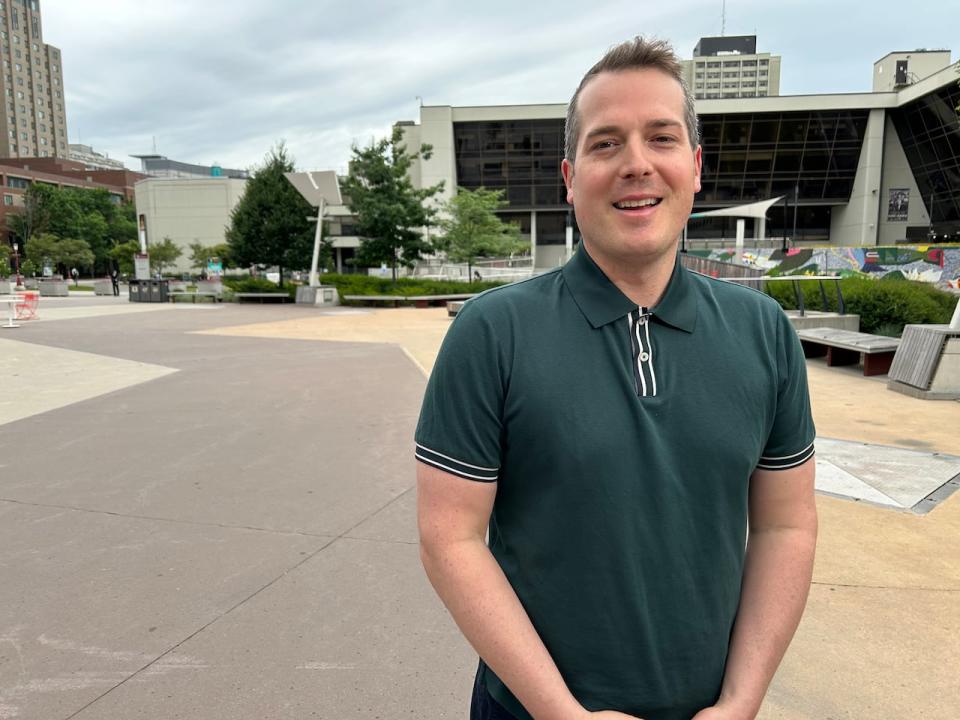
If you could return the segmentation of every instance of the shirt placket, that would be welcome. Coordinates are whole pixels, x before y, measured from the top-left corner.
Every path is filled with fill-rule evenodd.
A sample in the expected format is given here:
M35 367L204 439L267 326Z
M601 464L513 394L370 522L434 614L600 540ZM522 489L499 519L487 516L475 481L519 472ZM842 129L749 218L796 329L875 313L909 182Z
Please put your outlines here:
M637 393L641 397L651 397L657 395L657 383L653 360L653 348L650 335L651 315L647 308L639 307L628 314L628 323L631 345L631 356Z

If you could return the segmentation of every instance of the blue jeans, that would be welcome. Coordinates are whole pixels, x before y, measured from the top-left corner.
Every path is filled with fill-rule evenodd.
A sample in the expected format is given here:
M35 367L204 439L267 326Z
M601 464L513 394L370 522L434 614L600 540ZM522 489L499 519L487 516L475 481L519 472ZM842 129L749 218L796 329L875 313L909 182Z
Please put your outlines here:
M515 716L502 707L498 702L491 697L485 686L481 683L479 669L474 684L470 713L470 720L516 720Z

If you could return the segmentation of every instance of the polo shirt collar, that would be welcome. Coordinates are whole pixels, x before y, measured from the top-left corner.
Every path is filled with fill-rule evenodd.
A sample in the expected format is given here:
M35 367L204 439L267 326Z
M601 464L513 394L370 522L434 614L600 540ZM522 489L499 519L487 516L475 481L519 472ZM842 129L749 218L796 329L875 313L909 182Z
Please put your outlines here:
M591 258L582 241L577 250L562 269L563 278L578 307L594 328L598 328L623 317L637 308L636 304L624 295L607 277ZM694 288L688 273L677 260L667 289L659 304L651 309L653 316L666 324L687 332L692 332L696 324L697 302Z

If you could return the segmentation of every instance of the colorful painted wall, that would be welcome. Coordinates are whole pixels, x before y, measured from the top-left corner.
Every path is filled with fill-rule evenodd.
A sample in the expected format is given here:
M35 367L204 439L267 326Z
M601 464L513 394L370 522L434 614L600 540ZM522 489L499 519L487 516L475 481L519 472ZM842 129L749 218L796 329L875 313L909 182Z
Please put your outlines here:
M944 288L960 289L960 246L931 246L864 247L848 248L833 247L792 249L785 252L779 249L744 249L741 262L745 265L765 270L769 274L828 274L846 277L857 276L883 277L896 272L908 279L932 283ZM723 249L689 250L689 254L720 261L737 262L737 252L733 247Z

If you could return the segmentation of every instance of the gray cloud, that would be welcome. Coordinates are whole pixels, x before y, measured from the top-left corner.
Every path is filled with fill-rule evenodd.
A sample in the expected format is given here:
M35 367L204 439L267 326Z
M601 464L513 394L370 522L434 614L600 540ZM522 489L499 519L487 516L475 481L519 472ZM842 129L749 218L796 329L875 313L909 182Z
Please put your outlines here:
M246 4L228 0L168 0L159 4L126 0L44 0L44 41L62 48L69 135L136 166L129 153L151 152L155 137L159 152L184 161L242 167L258 164L274 142L284 138L300 167L345 169L351 143L365 143L402 119L417 119L417 95L427 104L501 104L567 101L581 75L608 46L638 32L670 38L681 56L689 57L699 36L720 34L720 3L680 0L670 3L613 2L575 3L565 0L525 3L490 0L486 2L314 2L291 0ZM872 62L891 51L921 47L948 47L956 18L939 2L920 0L911 4L906 18L902 4L878 0L865 12L846 10L840 2L775 2L728 2L727 34L757 34L759 49L783 56L781 93L850 92L869 90Z

